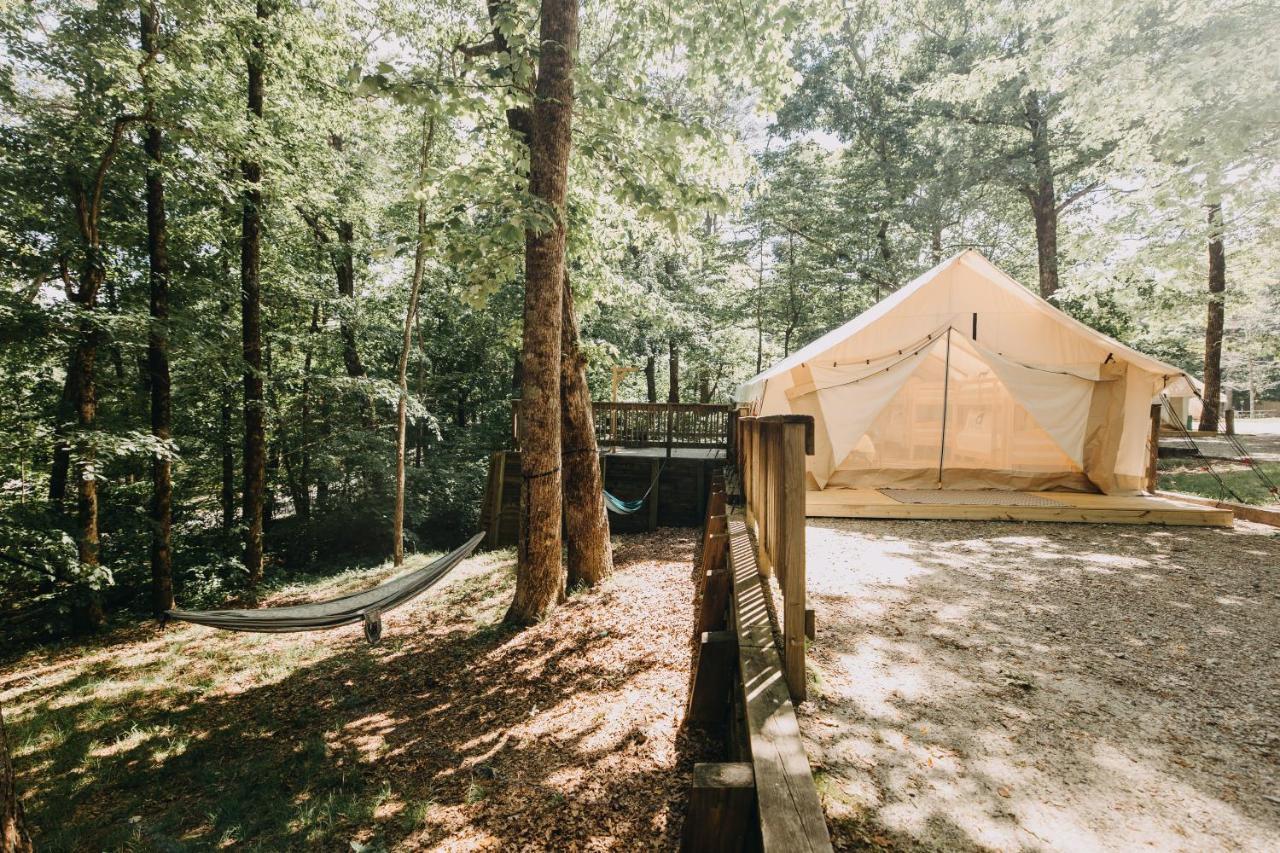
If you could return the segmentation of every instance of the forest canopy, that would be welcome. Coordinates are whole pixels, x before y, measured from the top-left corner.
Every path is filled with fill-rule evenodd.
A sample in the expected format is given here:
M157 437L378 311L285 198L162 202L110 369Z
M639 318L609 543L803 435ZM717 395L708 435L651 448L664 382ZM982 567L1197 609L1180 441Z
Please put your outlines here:
M0 20L0 414L0 573L8 630L30 636L96 627L110 613L215 603L264 579L312 569L336 557L381 560L393 552L453 546L476 525L488 453L510 444L513 401L523 395L527 240L563 230L563 266L591 397L607 400L612 366L640 367L622 382L623 400L726 402L738 382L873 304L944 258L975 247L1046 299L1100 330L1207 380L1236 390L1236 407L1258 409L1280 386L1280 97L1280 15L1243 0L1051 0L1041 3L910 0L574 3L576 51L559 67L545 37L548 5L521 0L340 3L333 0L35 0L5 4ZM556 81L571 94L572 128L558 204L542 192L537 122Z

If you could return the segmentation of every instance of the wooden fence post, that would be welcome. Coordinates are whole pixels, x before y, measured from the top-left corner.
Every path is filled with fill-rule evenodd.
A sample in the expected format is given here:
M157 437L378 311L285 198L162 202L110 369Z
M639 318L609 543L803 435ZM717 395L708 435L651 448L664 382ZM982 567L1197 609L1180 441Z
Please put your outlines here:
M750 762L734 763L699 763L694 765L692 789L680 849L686 853L735 853L756 846L759 838L753 839L750 824L756 801L754 772Z
M1162 404L1156 403L1151 405L1150 412L1150 431L1149 454L1146 474L1147 490L1154 493L1158 485L1158 463L1159 439L1162 417Z
M806 436L804 423L783 423L781 427L784 460L779 517L780 529L786 531L779 562L782 567L780 574L783 587L784 613L783 625L785 671L792 702L803 702L807 696L805 663L806 559L806 524L805 519L806 481L805 464Z

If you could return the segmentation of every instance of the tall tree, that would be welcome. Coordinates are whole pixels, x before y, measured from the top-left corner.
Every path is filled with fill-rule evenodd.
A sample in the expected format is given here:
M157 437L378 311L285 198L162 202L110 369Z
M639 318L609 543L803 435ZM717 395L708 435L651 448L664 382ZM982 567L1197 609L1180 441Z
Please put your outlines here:
M522 358L523 372L520 431L522 473L519 554L515 595L505 619L516 624L529 624L543 617L563 593L565 580L561 556L562 489L560 364L565 263L565 204L568 164L572 138L573 70L577 44L578 0L543 0L539 31L540 54L529 138L530 167L529 188L542 222L526 232L525 281Z
M590 392L587 384L586 360L581 350L579 331L569 273L567 268L563 277L561 390L562 400L562 456L564 471L564 499L568 586L594 585L613 572L612 551Z
M1202 431L1218 431L1221 388L1222 350L1224 327L1224 293L1226 289L1226 266L1223 239L1222 204L1216 202L1208 205L1208 298L1203 376L1203 407L1199 426Z
M243 490L244 562L251 586L261 580L263 573L263 542L266 454L261 305L261 165L256 151L252 151L242 160L241 169L244 184L242 207L241 261L242 346L244 399ZM247 105L252 129L250 147L254 146L261 140L265 81L265 30L269 14L266 0L257 0L255 11L256 20L247 56Z
M67 289L77 307L78 319L76 337L68 373L76 412L77 437L73 445L76 449L77 513L76 537L79 572L83 581L73 607L73 621L79 630L96 630L105 620L97 577L100 569L98 472L96 467L97 451L94 440L98 408L95 366L101 336L94 313L99 293L107 274L101 232L101 217L105 179L118 153L125 129L138 118L130 115L117 118L113 124L109 141L88 184L78 172L71 174L70 183L84 259L76 287L72 285L70 275L64 263L62 273Z
M171 386L168 348L169 280L164 181L162 171L162 133L154 115L155 106L149 91L146 110L150 119L146 126L144 147L149 160L145 178L150 297L150 321L148 333L148 375L150 387L151 429L156 440L167 445L171 437ZM152 532L151 547L152 608L158 614L174 607L170 543L172 504L171 460L166 447L156 453L152 465L153 492L151 511ZM147 2L140 10L141 45L145 56L144 63L149 66L158 52L159 17L155 2ZM144 72L144 88L150 82Z
M416 214L416 236L413 273L405 314L400 352L397 365L398 394L397 405L396 490L393 518L393 563L397 566L403 565L404 558L403 537L405 503L405 459L407 435L407 413L409 397L407 372L419 299L425 272L428 233L426 197L420 193ZM433 113L426 122L420 154L418 180L419 185L425 180L435 138L436 118Z
M2 707L0 709L0 853L29 853L34 849L26 827L23 806L17 795L14 770L10 758L8 741L4 724Z

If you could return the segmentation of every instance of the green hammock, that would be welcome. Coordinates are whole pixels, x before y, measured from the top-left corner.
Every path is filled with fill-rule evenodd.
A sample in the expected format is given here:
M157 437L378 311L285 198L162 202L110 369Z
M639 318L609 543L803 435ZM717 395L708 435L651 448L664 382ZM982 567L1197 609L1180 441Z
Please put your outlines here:
M166 617L225 630L248 632L280 633L321 630L363 622L366 640L376 644L381 636L381 615L427 591L474 551L484 538L485 533L478 533L458 548L425 566L365 591L311 604L241 610L186 611L173 609L166 612Z
M606 490L602 490L607 509L611 512L620 515L629 515L638 512L643 506L657 484L665 464L665 460L659 468L645 493L638 499L628 501L619 498Z

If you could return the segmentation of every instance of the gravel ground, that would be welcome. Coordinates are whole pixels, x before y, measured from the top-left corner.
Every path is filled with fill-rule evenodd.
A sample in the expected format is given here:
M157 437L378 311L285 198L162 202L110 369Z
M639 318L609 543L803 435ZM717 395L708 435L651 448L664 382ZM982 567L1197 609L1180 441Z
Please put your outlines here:
M809 527L809 580L819 633L810 658L815 699L801 707L800 719L836 845L840 849L1280 850L1280 535L1271 528L1238 523L1234 530L1124 526L814 519Z

